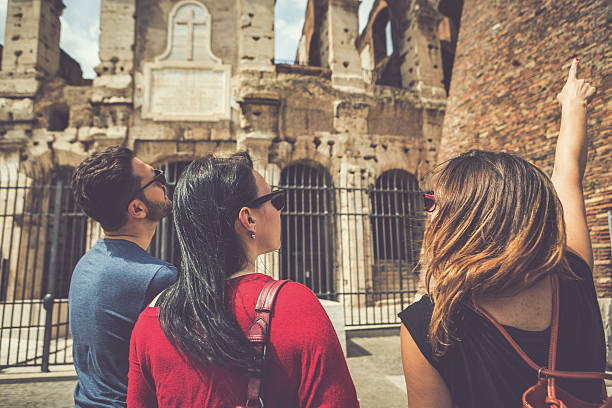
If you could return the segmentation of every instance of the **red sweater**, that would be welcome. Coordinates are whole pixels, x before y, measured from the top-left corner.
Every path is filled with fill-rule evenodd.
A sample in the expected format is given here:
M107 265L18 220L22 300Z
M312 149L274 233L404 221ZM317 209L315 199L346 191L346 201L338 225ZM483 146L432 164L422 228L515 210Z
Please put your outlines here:
M359 406L354 386L335 331L325 311L312 291L301 284L289 282L278 293L271 323L264 388L264 400L266 408L315 407L355 408ZM131 335L128 394L127 399L128 407L232 407L244 404L246 400L247 378L242 373L222 368L194 368L185 362L163 333L159 321L159 307L147 307L140 316ZM245 334L253 321L255 304L261 290L270 277L262 274L251 274L229 280L226 290L226 309L233 314Z

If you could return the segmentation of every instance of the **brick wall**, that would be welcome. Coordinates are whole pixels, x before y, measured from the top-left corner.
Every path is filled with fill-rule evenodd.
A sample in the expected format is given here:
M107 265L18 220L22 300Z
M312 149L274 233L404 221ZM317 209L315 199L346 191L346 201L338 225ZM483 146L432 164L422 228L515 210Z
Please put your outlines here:
M612 3L608 0L558 0L554 1L530 0L519 1L466 0L464 4L453 75L438 162L472 148L516 153L533 162L550 174L552 170L555 144L559 129L560 109L554 97L562 89L572 57L580 57L579 77L589 79L598 90L588 109L589 158L584 183L588 219L595 256L595 281L599 295L603 297L612 297L612 267L607 212L612 210L612 50L609 43L612 23Z

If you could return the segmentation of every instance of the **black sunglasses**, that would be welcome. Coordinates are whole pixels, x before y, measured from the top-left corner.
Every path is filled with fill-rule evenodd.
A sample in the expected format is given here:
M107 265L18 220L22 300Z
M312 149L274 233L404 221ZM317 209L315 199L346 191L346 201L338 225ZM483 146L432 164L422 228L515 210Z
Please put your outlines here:
M128 203L135 199L137 195L143 191L146 188L152 184L156 182L158 182L165 186L167 183L167 181L162 170L158 169L154 169L154 175L152 179L144 185L137 189L132 195L128 202Z
M436 207L436 203L435 198L432 191L432 193L425 193L423 194L424 206L424 210L428 212L432 212L434 211Z
M269 200L276 210L281 211L285 207L286 201L285 190L275 190L270 193L257 198L250 202L244 206L251 207L257 207Z

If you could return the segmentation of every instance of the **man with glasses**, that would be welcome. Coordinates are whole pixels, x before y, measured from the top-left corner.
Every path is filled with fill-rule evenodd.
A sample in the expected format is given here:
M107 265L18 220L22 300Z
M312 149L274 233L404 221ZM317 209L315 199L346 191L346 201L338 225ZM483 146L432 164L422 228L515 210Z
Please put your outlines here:
M146 253L155 232L158 221L171 213L171 203L166 194L166 181L162 171L156 170L136 157L131 150L116 145L87 157L75 170L72 179L72 186L75 199L80 208L89 216L100 223L104 232L103 237L80 259L73 272L69 295L70 325L73 342L74 365L79 378L74 394L75 407L125 407L127 394L129 343L132 330L140 313L156 295L175 281L177 274L175 267Z

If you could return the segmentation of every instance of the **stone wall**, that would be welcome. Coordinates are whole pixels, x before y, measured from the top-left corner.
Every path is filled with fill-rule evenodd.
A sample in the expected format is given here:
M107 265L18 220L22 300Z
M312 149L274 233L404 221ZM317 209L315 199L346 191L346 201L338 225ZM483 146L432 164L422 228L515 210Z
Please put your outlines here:
M594 276L599 296L612 297L612 266L607 214L612 208L612 90L610 76L612 65L612 49L609 45L612 4L606 0L579 2L568 0L549 1L531 0L520 2L477 0L466 0L464 5L448 106L438 160L440 162L461 152L474 148L516 153L538 165L550 175L553 166L555 144L559 129L560 109L554 96L562 89L572 57L580 57L579 76L590 80L599 90L589 105L588 130L589 139L588 150L589 157L584 182L584 188L588 220L595 257Z
M366 191L385 171L397 169L420 177L435 163L447 98L442 83L420 86L420 72L411 73L415 87L387 86L365 81L356 42L358 35L358 0L310 0L303 34L317 50L304 47L306 65L274 64L274 0L217 1L213 0L101 0L100 61L92 84L77 81L78 66L65 57L65 75L42 74L28 77L30 88L24 88L10 69L0 79L0 161L16 163L27 170L37 168L48 174L74 167L90 153L117 144L132 148L141 159L156 166L195 159L211 152L222 153L248 149L258 170L272 183L278 183L283 170L297 164L325 170L338 192L338 231L334 238L333 259L337 260L327 273L335 288L343 288L352 303L359 304L359 297L383 279L375 277L370 256L370 202ZM435 42L437 32L432 24L429 40ZM263 262L278 260L278 254L271 254ZM424 3L427 10L437 16L434 6ZM397 268L387 268L387 274L398 274ZM341 248L362 248L353 253ZM309 57L319 60L316 67Z

